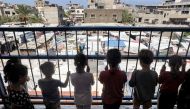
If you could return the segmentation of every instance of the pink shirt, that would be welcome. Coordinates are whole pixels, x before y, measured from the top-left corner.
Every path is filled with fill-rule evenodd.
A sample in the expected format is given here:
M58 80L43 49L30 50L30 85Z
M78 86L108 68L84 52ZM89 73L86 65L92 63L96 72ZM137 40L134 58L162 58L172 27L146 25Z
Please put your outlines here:
M103 84L103 88L102 97L103 103L110 104L117 103L121 103L122 101L123 94L123 90L125 83L126 81L127 83L127 77L124 71L116 70L114 72L110 70L106 70L108 71L102 71L99 76L99 81Z

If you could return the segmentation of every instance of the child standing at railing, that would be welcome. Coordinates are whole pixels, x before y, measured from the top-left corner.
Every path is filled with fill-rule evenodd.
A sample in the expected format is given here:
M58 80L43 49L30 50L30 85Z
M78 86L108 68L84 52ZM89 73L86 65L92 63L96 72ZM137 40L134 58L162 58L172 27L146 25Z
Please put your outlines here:
M176 102L178 90L179 85L184 81L185 73L186 62L183 62L182 57L181 57L177 55L174 55L170 57L169 61L169 65L171 70L169 71L165 71L166 69L165 65L163 65L162 69L161 69L159 77L159 81L157 81L161 84L160 91L160 95L158 99L158 109L173 109ZM180 71L180 67L182 66L182 71Z
M54 66L55 65L51 62L46 62L41 65L40 64L40 68L42 72L45 76L45 78L38 80L39 87L41 88L43 97L43 101L46 107L46 109L59 109L60 107L60 98L59 94L58 87L66 87L69 81L69 77L70 73L68 70L67 74L67 77L64 83L63 83L59 80L51 78L55 71Z
M139 109L141 104L142 106L143 104L143 109L148 109L152 107L151 99L154 97L155 90L155 86L157 85L158 76L156 72L152 70L150 70L150 66L153 61L153 55L152 51L144 49L139 52L139 54L140 64L142 68L141 70L137 70L133 71L131 79L129 82L129 85L132 87L134 87L134 94L133 105L133 109Z
M190 68L187 72L185 77L185 81L183 82L179 91L177 103L177 109L190 109Z
M6 71L5 80L7 80L9 82L9 86L7 88L9 96L9 101L11 105L11 109L34 109L34 107L30 100L29 94L28 94L26 90L23 86L27 81L29 81L28 73L27 71L27 67L23 65L16 63L9 63L5 66L4 71L5 73Z
M106 58L107 58L107 60L108 64L110 68L108 71L108 66L105 67L105 71L101 71L100 75L99 76L99 80L103 85L102 100L103 104L103 108L106 109L119 109L120 105L122 102L124 88L125 84L127 81L127 77L124 71L121 71L119 68L119 64L121 61L121 54L119 50L117 49L111 49L109 50L108 50Z
M94 83L94 78L92 73L88 73L90 72L90 69L87 63L87 59L85 55L81 53L80 53L76 55L74 59L74 64L76 67L76 73L71 74L71 82L74 87L74 94L75 102L77 109L91 109L92 98L91 89L91 85L95 84ZM85 66L87 66L87 71L84 71Z

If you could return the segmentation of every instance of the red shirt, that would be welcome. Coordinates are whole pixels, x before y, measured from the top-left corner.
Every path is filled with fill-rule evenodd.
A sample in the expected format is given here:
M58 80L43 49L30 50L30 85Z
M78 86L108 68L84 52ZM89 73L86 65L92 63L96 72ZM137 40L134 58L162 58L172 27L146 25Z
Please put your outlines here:
M159 79L159 83L162 84L160 88L160 92L162 93L163 92L169 93L173 93L177 94L179 85L183 82L185 77L185 73L183 72L179 72L176 76L176 78L173 78L171 72L167 71L161 71L160 74Z
M102 97L103 103L107 104L120 103L122 102L123 92L123 90L124 86L126 81L127 83L127 77L124 71L116 70L114 72L110 70L106 70L108 71L102 71L99 76L99 80L103 85Z

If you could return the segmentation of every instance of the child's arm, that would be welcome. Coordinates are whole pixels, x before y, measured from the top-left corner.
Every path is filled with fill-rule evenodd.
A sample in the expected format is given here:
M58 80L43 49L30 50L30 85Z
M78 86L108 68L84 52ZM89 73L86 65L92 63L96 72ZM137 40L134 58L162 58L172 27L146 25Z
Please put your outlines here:
M94 78L93 74L91 74L92 76L92 80L91 85L94 85L95 81L94 83Z
M129 82L129 86L132 87L136 86L135 85L135 79L136 71L133 71L131 78Z
M186 61L184 60L182 64L182 72L185 72L186 66Z
M66 87L67 86L69 81L70 71L67 72L67 77L64 83L61 83L60 87Z
M108 65L106 65L104 69L105 69L106 72L108 69Z
M88 64L86 70L86 72L90 73L88 72L90 72L90 68Z
M160 83L160 84L164 82L165 78L164 80L164 72L166 71L166 67L167 66L163 65L160 71L160 74L158 78L158 83Z

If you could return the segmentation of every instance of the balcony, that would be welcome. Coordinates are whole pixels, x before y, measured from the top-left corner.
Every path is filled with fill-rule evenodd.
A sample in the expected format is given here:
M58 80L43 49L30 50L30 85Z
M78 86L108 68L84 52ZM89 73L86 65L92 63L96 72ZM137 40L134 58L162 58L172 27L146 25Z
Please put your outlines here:
M39 69L39 65L46 61L50 61L54 63L56 68L55 74L52 76L55 78L64 81L66 77L66 72L71 70L71 74L75 72L75 67L73 63L74 56L80 51L79 47L82 47L81 51L88 56L88 62L95 79L95 85L92 86L93 102L93 106L100 108L96 105L102 105L101 102L102 85L99 83L98 78L100 71L104 70L105 65L107 65L105 59L105 55L108 49L117 48L121 51L122 55L122 61L120 64L120 68L125 71L129 81L132 72L135 68L140 69L139 60L137 54L142 49L149 49L153 51L154 55L154 61L151 65L151 69L157 70L158 74L163 64L166 64L168 59L172 54L176 54L180 55L185 59L187 59L187 69L189 69L189 62L190 54L189 50L190 44L190 39L184 35L190 32L190 28L175 28L139 27L106 27L56 27L22 28L7 28L1 27L0 30L1 54L0 57L0 73L3 78L3 68L7 60L11 58L16 57L20 58L23 64L27 66L30 78L30 80L27 84L29 93L33 102L38 105L42 104L42 95L37 83L38 80L44 77ZM74 89L70 82L66 88L60 88L61 104L68 105L74 105L74 99L73 95ZM133 90L126 82L123 101L122 105L132 105L132 96ZM155 96L152 100L153 104L157 105L156 104L158 93L159 86L157 86ZM2 83L6 88L7 84ZM167 67L168 71L170 69Z

